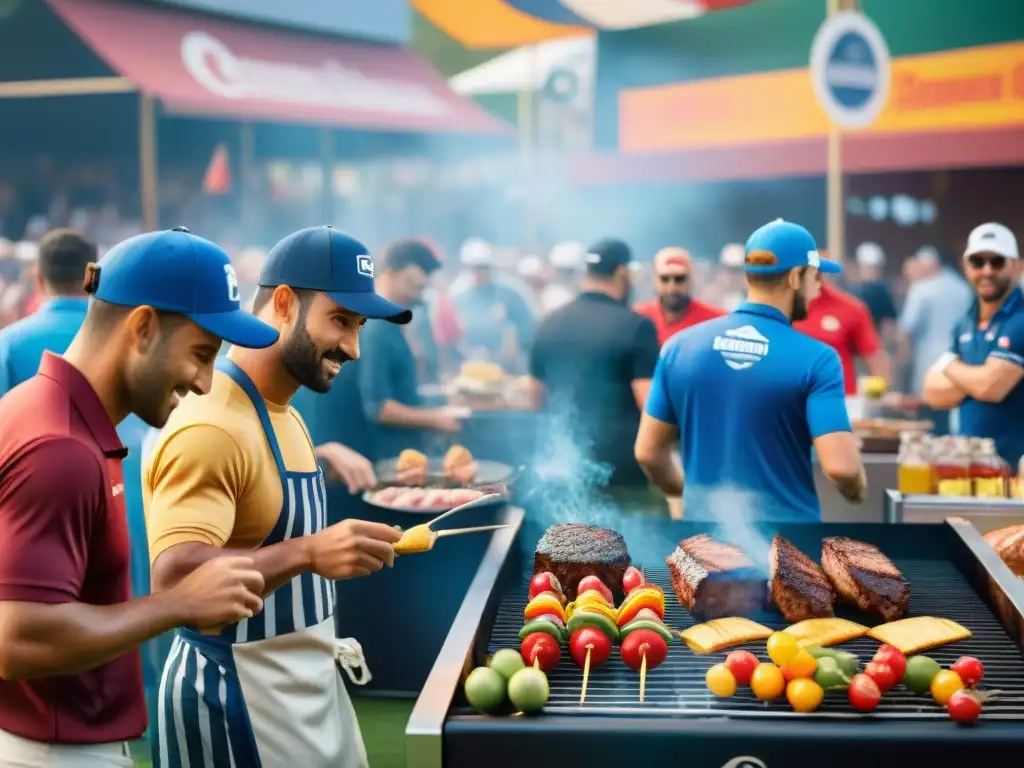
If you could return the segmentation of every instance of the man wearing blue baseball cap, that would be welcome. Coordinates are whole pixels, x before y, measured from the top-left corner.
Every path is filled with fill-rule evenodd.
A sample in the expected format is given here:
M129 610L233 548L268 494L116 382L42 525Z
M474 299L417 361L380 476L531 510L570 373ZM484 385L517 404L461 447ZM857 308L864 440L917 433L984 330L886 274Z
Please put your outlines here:
M690 518L728 523L754 519L780 522L820 520L820 510L812 475L811 448L816 451L823 470L850 502L862 502L866 492L866 478L846 408L841 366L835 350L793 329L791 323L806 316L808 305L820 289L820 273L839 273L841 266L820 257L813 237L804 227L778 219L756 230L746 242L744 265L748 287L748 299L730 314L681 331L663 347L635 445L636 458L654 483L670 498L684 493L684 508ZM680 439L684 472L672 462L672 450Z
M273 344L278 332L240 309L228 255L214 244L181 230L141 235L122 242L85 271L85 291L91 295L84 321L63 357L45 352L38 373L0 398L0 642L0 765L41 766L67 765L132 766L126 744L144 733L147 718L138 646L180 625L214 627L259 613L264 580L250 557L225 558L202 566L162 595L131 599L130 553L122 461L127 453L114 428L132 412L151 425L161 426L184 394L209 392L215 359L222 339L255 347Z
M344 362L359 357L359 331L368 320L407 324L412 313L375 293L373 260L362 243L325 225L298 231L278 243L269 254L254 303L254 315L280 331L279 342L263 350L233 349L219 364L208 397L187 399L168 423L153 448L144 471L144 489L154 590L167 589L205 562L233 553L251 553L266 582L263 613L223 627L214 635L181 629L164 669L154 764L162 768L187 767L195 754L212 755L212 765L285 766L300 758L305 768L361 768L368 765L355 713L336 665L340 664L357 685L369 680L359 644L334 638L334 580L368 575L394 563L393 545L402 535L388 525L348 519L330 526L324 480L305 424L289 401L301 387L327 392Z

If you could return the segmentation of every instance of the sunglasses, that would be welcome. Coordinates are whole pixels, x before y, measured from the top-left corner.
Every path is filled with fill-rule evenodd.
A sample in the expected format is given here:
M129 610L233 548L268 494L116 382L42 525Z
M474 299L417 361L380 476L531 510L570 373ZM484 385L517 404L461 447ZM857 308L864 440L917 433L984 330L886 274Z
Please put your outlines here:
M988 256L976 255L971 255L967 260L972 269L982 270L987 264L991 266L994 271L1000 271L1005 268L1007 261L1006 257L999 255Z
M689 275L659 275L658 278L661 283L664 284L685 285L689 279Z

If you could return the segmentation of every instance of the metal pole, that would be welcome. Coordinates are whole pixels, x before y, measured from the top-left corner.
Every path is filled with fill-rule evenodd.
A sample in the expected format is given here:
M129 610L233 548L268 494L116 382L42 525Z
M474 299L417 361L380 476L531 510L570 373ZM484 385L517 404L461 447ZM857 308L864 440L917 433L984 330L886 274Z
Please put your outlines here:
M829 258L842 262L845 260L845 217L843 163L843 135L840 127L830 122L828 138L827 193L827 233ZM826 14L832 15L841 11L860 11L860 0L826 0Z
M244 231L251 232L252 212L251 207L252 194L250 188L251 177L253 166L254 149L253 126L251 122L241 122L240 127L240 156L238 172L239 197L241 210L241 219Z
M322 128L320 132L321 150L321 159L323 170L323 187L322 191L323 223L332 223L335 215L333 201L333 180L334 160L333 133L330 128Z
M535 43L528 48L527 81L519 91L517 108L521 166L521 182L524 192L523 206L524 226L524 246L532 248L536 245L535 207L533 202L534 192L532 187L537 181L534 171L537 124L536 116L537 98L535 85L538 78L538 48Z
M155 102L150 96L140 92L139 113L139 161L141 206L144 225L147 231L155 231L159 226L157 181L156 142L156 125Z

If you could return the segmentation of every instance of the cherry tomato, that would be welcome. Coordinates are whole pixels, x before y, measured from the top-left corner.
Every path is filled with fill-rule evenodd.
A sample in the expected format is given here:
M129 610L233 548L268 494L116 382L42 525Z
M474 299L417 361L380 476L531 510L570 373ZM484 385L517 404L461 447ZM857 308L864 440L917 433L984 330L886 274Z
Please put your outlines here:
M866 665L864 674L873 680L876 684L881 692L889 691L896 683L900 679L889 664L877 661L872 661Z
M526 666L532 667L535 660L539 662L540 668L545 672L554 668L559 663L561 652L558 641L549 634L542 632L535 632L526 637L521 644L521 655Z
M710 692L714 695L720 698L728 698L735 694L737 685L737 681L729 669L723 664L716 664L710 668L706 674L706 684Z
M620 643L620 654L624 663L631 669L640 671L645 654L646 656L648 670L655 668L663 662L667 654L667 645L662 637L654 631L646 629L639 629L632 632Z
M748 685L755 669L760 661L756 657L752 652L741 650L729 652L726 658L725 665L732 673L739 685Z
M873 661L887 664L892 670L897 681L902 680L906 672L907 662L906 656L900 651L894 647L889 645L882 645L874 656Z
M952 719L959 723L968 723L972 722L978 718L981 712L982 706L979 700L973 696L966 690L957 690L950 698L947 704L947 710Z
M812 680L806 679L794 679L787 684L786 693L787 698L794 711L801 713L810 713L818 709L824 697L824 690Z
M570 655L580 668L584 667L587 654L587 646L591 646L590 660L591 668L599 666L606 661L611 651L611 641L605 634L595 627L582 627L572 634L569 644Z
M982 662L976 658L967 656L960 657L952 666L951 670L958 674L965 686L969 687L973 687L982 679L984 672L984 668Z
M530 581L529 588L529 598L532 599L543 592L550 591L558 595L562 595L562 590L558 580L551 572L541 572L534 575Z
M872 712L877 706L881 697L881 691L875 681L864 672L853 677L848 690L848 696L850 703L857 711L865 713Z
M623 592L627 595L635 589L644 583L644 576L641 570L631 566L625 572L622 579L622 584Z
M930 688L931 695L936 702L941 705L946 705L955 692L964 688L965 686L957 673L950 670L941 670L932 681Z
M577 595L592 589L597 591L608 600L609 604L614 605L612 592L597 576L591 575L581 579L577 587Z
M787 681L805 678L812 678L817 670L817 660L805 649L800 649L794 656L781 667L783 675Z
M752 691L757 698L766 701L770 701L776 699L784 693L786 686L786 682L780 669L772 663L759 663L751 678L750 684Z

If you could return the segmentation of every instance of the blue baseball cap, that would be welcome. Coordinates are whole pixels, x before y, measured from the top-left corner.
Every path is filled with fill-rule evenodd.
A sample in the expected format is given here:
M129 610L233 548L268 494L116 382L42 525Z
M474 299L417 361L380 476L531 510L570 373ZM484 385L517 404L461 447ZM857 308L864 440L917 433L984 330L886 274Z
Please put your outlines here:
M240 307L238 278L226 252L214 243L189 233L186 228L137 235L117 244L95 265L90 265L86 280L86 290L98 300L125 306L149 306L158 310L182 314L217 337L234 345L250 348L265 348L277 342L279 332Z
M383 319L398 324L407 324L412 318L412 312L384 298L374 291L374 261L365 245L346 234L326 225L300 230L282 239L270 252L260 275L259 284L263 287L274 287L281 285L320 292L346 310L371 319Z
M775 256L775 264L744 264L744 270L749 273L768 274L779 274L798 267L811 266L824 273L837 274L842 271L841 264L821 257L814 239L805 228L797 224L779 218L757 229L748 239L745 246L745 253L748 257L755 252L767 253Z

